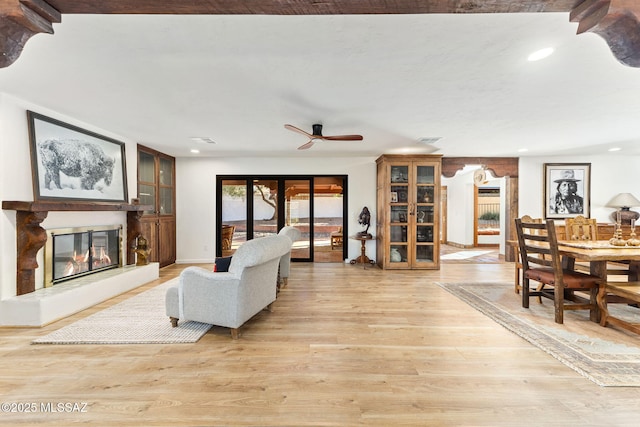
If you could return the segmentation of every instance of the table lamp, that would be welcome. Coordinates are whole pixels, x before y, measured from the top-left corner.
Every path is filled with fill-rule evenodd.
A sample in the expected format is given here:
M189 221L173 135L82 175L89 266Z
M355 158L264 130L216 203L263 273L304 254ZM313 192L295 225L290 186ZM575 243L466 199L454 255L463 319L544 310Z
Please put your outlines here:
M640 217L640 213L630 210L630 207L635 206L640 206L640 201L630 193L620 193L613 198L604 206L618 208L618 210L611 215L616 223L619 218L621 224L631 224L631 220L636 220Z

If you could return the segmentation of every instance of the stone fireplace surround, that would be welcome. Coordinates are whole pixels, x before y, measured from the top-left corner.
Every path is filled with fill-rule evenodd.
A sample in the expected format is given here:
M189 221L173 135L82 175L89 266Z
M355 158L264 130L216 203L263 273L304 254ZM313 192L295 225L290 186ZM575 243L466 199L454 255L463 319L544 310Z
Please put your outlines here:
M0 300L0 326L42 326L70 315L117 295L135 288L159 277L159 263L153 263L143 266L136 266L134 253L131 248L141 231L139 220L144 210L149 210L151 206L120 203L76 202L36 202L2 201L2 210L16 210L17 273L16 278L16 296ZM50 288L35 289L35 271L38 267L36 256L39 250L45 245L47 237L46 232L40 225L50 211L122 211L127 213L126 258L127 265L86 276Z

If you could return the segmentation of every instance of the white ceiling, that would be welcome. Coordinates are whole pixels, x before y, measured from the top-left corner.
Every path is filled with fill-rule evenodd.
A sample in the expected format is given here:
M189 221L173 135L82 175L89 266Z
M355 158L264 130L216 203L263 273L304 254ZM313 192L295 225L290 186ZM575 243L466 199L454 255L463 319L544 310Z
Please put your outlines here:
M0 90L78 120L175 156L195 156L189 149L200 148L200 156L369 156L397 152L435 152L450 156L527 156L607 153L608 147L622 147L618 155L640 154L640 70L619 64L602 38L591 33L576 35L577 24L570 24L568 14L524 14L268 16L64 15L61 24L54 25L55 35L34 35L15 64L0 70ZM325 142L303 152L295 149L307 141L304 136L284 129L285 122L311 132L312 123L323 123L325 135L363 134L363 142ZM552 57L536 62L527 62L530 52L550 46L556 50ZM211 137L217 144L194 143L189 137ZM435 145L421 145L419 138L442 137Z

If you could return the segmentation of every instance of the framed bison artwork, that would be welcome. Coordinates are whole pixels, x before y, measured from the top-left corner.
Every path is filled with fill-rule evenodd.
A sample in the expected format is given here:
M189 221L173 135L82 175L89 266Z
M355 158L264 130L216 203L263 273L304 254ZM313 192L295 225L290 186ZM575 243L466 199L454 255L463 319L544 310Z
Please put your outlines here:
M36 201L48 200L81 201L123 202L128 201L125 160L125 144L115 140L42 115L31 111L27 111L31 149L34 195Z

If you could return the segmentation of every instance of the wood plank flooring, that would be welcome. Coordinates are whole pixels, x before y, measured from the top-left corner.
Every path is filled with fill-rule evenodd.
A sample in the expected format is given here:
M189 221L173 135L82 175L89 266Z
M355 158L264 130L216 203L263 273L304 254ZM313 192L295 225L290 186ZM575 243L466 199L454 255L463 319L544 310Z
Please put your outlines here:
M272 312L262 312L241 329L241 339L232 341L227 329L215 327L196 344L160 345L30 345L31 340L125 299L178 274L186 265L171 266L161 270L161 279L43 328L0 328L0 401L11 404L36 403L37 411L29 413L0 412L0 425L56 426L78 424L106 426L460 426L634 426L638 423L640 388L601 388L500 326L438 287L435 281L512 281L513 263L477 264L443 264L440 271L388 271L351 265L294 263L289 284L280 294ZM41 404L87 402L86 412L43 412Z

